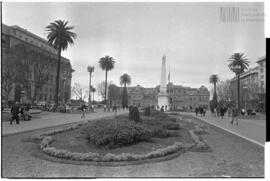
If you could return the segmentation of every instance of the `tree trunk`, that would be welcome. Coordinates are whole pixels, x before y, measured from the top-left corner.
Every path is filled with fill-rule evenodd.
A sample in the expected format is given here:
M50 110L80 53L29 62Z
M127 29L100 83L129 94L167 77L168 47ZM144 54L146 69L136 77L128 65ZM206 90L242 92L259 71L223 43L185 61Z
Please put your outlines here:
M89 100L88 98L89 102L88 100L88 106L90 110L91 108L91 73L90 71L90 75L89 86Z
M104 99L105 101L104 100L106 106L107 104L106 98L107 92L107 71L106 69L105 78L105 95Z
M59 91L59 80L60 72L61 58L61 48L59 45L58 50L58 56L57 71L56 81L55 96L55 105L58 106L58 101L59 95L58 97Z
M240 73L238 73L237 76L237 109L240 109Z

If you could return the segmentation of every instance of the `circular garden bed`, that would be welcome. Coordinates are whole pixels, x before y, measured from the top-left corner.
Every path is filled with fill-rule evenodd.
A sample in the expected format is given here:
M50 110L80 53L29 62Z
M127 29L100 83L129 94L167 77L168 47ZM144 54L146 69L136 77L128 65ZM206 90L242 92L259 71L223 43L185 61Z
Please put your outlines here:
M202 134L206 134L206 126L197 124L193 122L182 120L180 116L167 114L159 112L153 112L151 116L141 116L141 121L136 123L128 119L128 116L119 116L109 119L102 119L85 123L78 124L44 133L33 139L38 139L39 148L45 155L56 159L79 162L100 162L113 163L145 161L164 157L173 158L168 155L171 155L188 151L212 151L200 135Z

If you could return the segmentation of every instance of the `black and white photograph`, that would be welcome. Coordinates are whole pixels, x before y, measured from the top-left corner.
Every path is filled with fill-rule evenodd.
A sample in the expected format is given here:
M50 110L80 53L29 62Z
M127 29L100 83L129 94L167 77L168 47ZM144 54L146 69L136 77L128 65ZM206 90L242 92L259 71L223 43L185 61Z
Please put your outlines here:
M70 2L66 1L34 2L4 2L1 7L1 178L8 178L189 178L265 178L266 172L265 146L266 140L266 67L265 2L135 2L128 1L118 2Z

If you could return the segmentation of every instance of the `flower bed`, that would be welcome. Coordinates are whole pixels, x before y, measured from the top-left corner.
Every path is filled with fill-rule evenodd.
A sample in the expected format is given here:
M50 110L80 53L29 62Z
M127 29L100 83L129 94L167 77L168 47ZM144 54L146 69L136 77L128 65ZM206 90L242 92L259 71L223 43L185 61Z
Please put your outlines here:
M143 154L139 154L123 153L118 155L116 154L108 153L104 156L99 155L101 154L89 152L87 153L82 153L72 152L65 150L61 149L57 149L54 147L50 147L51 142L52 144L53 138L50 136L46 136L42 141L40 145L40 149L41 148L43 152L47 153L47 154L55 157L79 161L97 161L101 162L118 161L131 161L142 160L161 157L170 154L174 153L182 149L186 150L194 145L190 144L184 144L180 142L176 142L172 145L167 147L158 149L149 153Z
M52 144L55 140L54 141L53 135L54 135L79 128L82 124L78 124L73 126L72 126L47 132L40 135L41 142L40 143L40 149L45 153L51 156L70 160L83 161L90 161L107 162L114 161L112 162L123 161L133 161L142 160L161 157L174 153L181 150L184 151L191 149L207 150L208 146L197 134L205 134L205 129L204 125L198 124L194 126L194 129L189 130L190 137L195 143L184 143L177 141L174 142L174 144L145 153L140 154L136 153L123 153L119 154L107 153L104 155L98 154L100 153L88 152L86 153L72 152L65 149L59 149L52 146ZM109 143L120 139L122 144L129 144L128 140L132 140L135 139L139 140L143 138L147 135L147 137L152 134L156 136L159 134L165 134L161 137L169 136L173 136L168 134L173 134L177 131L173 131L161 132L165 129L158 130L162 127L154 126L151 127L157 128L154 133L153 129L147 133L148 125L144 128L142 124L137 124L130 122L127 120L122 119L122 120L109 124L108 127L111 129L108 131L106 126L106 128L99 127L104 125L104 120L100 120L99 123L100 124L92 122L90 123L90 127L85 127L84 132L94 135L91 139L96 136L96 138L106 132L113 135L114 140L105 140ZM107 131L95 132L94 131L105 129ZM118 135L118 133L123 134L124 135ZM107 139L105 134L104 138ZM88 125L89 123L83 123ZM117 133L113 133L116 131Z
M127 120L115 120L111 119L113 120L105 120L93 122L91 125L86 128L84 132L88 135L88 139L96 145L99 146L105 146L108 148L113 148L117 147L136 143L145 140L149 140L151 135L150 131L143 125L141 124L137 124L134 122Z

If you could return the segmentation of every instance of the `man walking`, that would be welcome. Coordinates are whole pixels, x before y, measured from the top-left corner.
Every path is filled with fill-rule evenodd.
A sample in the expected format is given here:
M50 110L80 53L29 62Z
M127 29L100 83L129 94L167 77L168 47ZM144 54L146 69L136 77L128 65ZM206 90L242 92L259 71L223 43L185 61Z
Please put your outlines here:
M11 126L14 119L16 120L16 124L19 124L19 115L18 115L20 111L19 102L16 101L14 105L12 106L11 111L12 117L10 122Z

